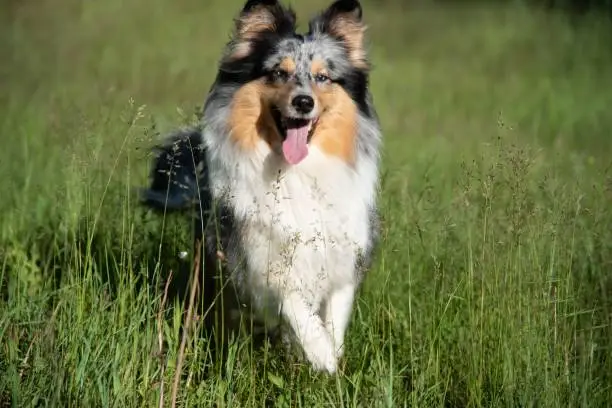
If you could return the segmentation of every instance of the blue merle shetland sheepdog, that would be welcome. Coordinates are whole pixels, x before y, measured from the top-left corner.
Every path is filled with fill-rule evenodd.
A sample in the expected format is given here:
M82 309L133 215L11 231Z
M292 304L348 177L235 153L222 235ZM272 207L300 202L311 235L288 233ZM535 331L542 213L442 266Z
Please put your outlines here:
M145 203L156 208L179 209L195 205L197 214L196 242L201 242L204 254L204 301L213 304L219 297L215 282L222 277L237 299L236 304L270 328L283 327L294 345L298 344L313 368L330 373L337 371L356 292L370 264L371 255L378 236L376 202L381 131L368 87L369 64L364 43L365 26L362 20L362 8L357 0L338 0L310 21L307 34L296 33L295 13L274 0L248 0L236 21L235 31L222 56L216 79L205 102L201 128L180 131L170 136L155 159L151 185L145 192Z

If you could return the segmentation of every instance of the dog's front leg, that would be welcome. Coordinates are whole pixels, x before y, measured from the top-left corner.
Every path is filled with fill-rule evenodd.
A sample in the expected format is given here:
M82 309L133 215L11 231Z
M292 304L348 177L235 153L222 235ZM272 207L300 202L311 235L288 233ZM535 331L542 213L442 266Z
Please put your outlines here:
M337 366L337 360L335 355L332 341L330 336L324 325L322 320L313 307L308 304L299 293L294 291L282 300L282 314L284 318L291 327L298 342L302 348L306 356L316 370L321 371L325 370L329 373L335 373Z
M346 330L351 317L355 288L353 285L346 285L340 289L333 291L324 306L323 317L325 321L325 325L332 339L337 359L342 357L344 349L344 339Z

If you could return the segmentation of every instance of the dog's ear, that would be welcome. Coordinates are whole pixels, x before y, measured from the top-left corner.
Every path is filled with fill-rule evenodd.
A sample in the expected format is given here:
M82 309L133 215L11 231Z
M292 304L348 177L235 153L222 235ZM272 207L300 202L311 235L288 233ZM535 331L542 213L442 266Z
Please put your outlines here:
M245 4L242 11L244 13L251 11L254 8L258 6L273 6L278 5L278 1L276 0L248 0Z
M292 33L295 29L296 17L293 10L285 8L276 0L248 0L245 4L239 16L235 21L235 28L229 53L228 58L234 60L247 56L252 50L253 43L269 34L273 34L282 35Z
M351 19L357 22L361 22L363 13L362 8L358 0L337 0L331 5L329 7L325 12L329 18L336 16L344 15L344 17Z
M359 1L355 0L337 0L317 17L311 21L309 26L311 34L317 32L327 34L342 42L345 46L348 52L349 58L355 67L364 69L368 67L367 57L364 43L366 27L362 20L363 11Z

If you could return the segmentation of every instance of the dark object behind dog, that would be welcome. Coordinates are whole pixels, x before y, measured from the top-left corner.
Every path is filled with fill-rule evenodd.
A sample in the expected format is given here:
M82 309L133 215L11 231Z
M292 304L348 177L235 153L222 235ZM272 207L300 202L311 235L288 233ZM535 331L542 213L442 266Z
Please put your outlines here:
M193 219L194 246L193 250L195 254L198 246L206 245L202 241L205 228L212 220L212 199L209 189L200 128L188 128L173 133L166 139L165 143L154 148L156 155L153 160L153 166L150 176L150 187L141 191L141 198L144 205L158 212L164 213L173 212L184 212ZM200 262L202 276L199 297L207 329L212 329L215 323L213 306L218 292L215 277L216 263L213 255L217 251L213 248L202 251Z

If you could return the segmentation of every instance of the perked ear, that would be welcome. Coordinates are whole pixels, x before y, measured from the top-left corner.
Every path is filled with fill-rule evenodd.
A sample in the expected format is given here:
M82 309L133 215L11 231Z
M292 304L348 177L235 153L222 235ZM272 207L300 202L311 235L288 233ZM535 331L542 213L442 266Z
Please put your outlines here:
M309 24L311 33L316 32L325 33L342 41L348 50L349 58L354 66L358 68L367 69L368 65L364 43L366 27L362 21L362 8L358 0L337 0L326 10Z
M281 34L289 33L294 31L296 18L294 12L290 9L286 9L276 0L248 0L244 6L241 13L235 21L235 28L232 41L230 47L228 58L232 60L243 58L249 54L252 50L252 43L266 34L274 33Z
M247 1L244 6L242 11L243 13L251 11L254 8L258 6L274 6L278 4L278 0L247 0Z

